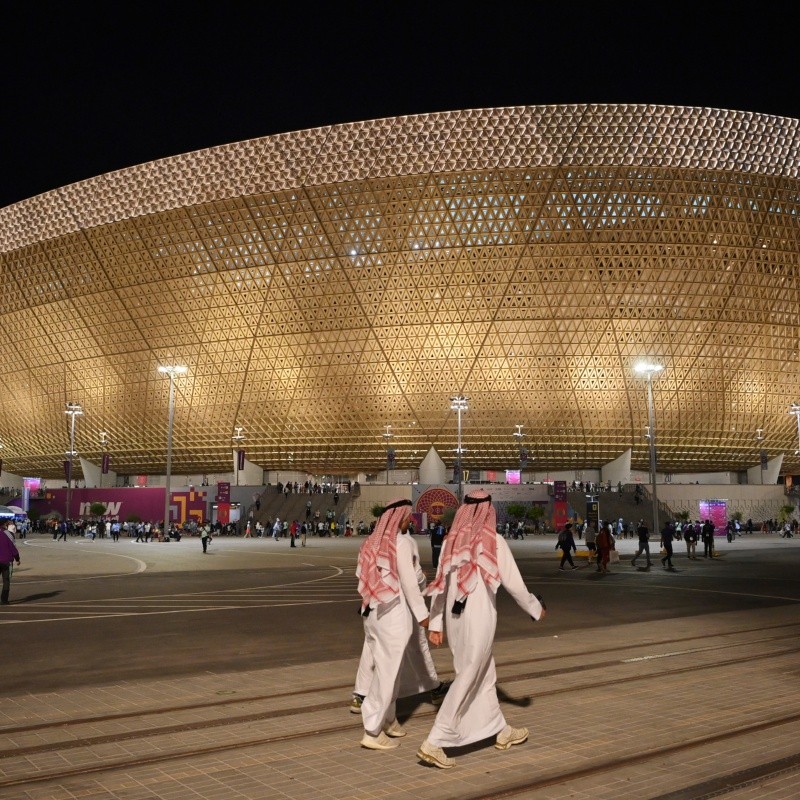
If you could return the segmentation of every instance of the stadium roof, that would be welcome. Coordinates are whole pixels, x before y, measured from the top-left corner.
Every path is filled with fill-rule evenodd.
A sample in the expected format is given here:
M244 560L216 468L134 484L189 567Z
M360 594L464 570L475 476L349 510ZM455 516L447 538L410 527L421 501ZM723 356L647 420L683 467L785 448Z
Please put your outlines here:
M173 471L191 473L229 471L232 437L240 426L249 459L267 468L346 474L383 468L389 443L398 468L416 467L431 445L451 464L457 439L453 394L470 397L463 419L464 467L496 470L518 466L521 429L531 468L597 468L632 447L634 467L647 468L647 392L632 368L639 358L656 359L665 369L654 381L659 469L668 472L747 468L757 463L759 450L786 454L785 471L797 466L797 422L787 413L798 383L799 122L794 119L718 109L628 105L571 105L488 109L386 119L301 131L212 148L106 174L0 209L0 271L4 303L0 320L7 367L0 404L0 433L6 470L45 477L59 475L68 440L65 402L82 404L75 447L82 456L100 461L100 430L107 433L115 471L131 475L165 470L168 384L158 365L185 363L189 373L177 379Z

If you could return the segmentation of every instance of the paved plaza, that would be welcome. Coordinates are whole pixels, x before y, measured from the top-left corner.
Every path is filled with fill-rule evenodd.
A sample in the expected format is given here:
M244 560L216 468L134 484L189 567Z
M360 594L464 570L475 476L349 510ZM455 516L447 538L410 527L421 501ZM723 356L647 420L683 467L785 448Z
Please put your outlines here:
M377 753L360 748L360 718L347 708L362 640L354 568L359 539L309 539L307 548L289 548L287 541L217 538L204 556L197 538L170 544L76 540L61 542L37 535L20 544L22 567L14 574L10 605L0 611L5 699L0 712L0 798L19 800L185 800L397 798L633 798L645 800L800 798L800 582L800 540L756 535L732 542L718 541L720 557L690 561L677 541L674 572L631 568L634 540L618 541L621 559L605 577L583 562L576 571L560 573L552 535L509 542L528 584L548 601L548 619L535 625L501 593L496 655L500 701L509 723L530 727L530 741L503 753L486 742L454 752L457 768L445 771L421 765L414 754L433 722L435 709L424 695L401 701L399 716L409 732L395 751ZM433 651L442 678L453 676L448 648ZM430 553L428 542L418 539L424 560Z

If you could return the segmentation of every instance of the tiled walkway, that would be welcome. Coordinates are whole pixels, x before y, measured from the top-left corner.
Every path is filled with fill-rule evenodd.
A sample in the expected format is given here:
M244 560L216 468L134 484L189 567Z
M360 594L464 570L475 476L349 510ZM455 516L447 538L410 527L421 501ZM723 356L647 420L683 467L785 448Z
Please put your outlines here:
M797 798L800 794L800 643L800 606L785 607L598 628L552 637L537 631L535 637L497 643L496 656L504 711L510 722L530 727L530 741L505 753L484 745L456 753L457 768L445 771L423 766L414 756L436 713L424 697L402 705L408 735L394 752L373 752L359 748L360 718L347 710L354 665L351 660L232 674L199 674L187 679L141 681L8 698L0 709L0 798L130 800L231 800L250 798L354 799L519 797L526 798L671 798ZM434 657L445 676L450 666L448 650L437 650ZM720 794L728 775L734 784Z

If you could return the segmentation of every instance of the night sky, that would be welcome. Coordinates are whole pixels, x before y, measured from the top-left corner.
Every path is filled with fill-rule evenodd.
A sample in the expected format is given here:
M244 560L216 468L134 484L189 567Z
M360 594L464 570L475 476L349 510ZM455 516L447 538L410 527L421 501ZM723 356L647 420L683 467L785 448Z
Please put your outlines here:
M597 4L602 10L587 13L574 3L478 3L475 11L470 3L329 3L330 11L320 12L317 3L138 4L118 10L116 4L27 2L8 0L0 4L0 57L3 61L0 206L109 171L210 146L316 126L408 114L499 106L565 103L642 103L706 106L800 117L797 46L784 7L746 6L752 16L717 3Z

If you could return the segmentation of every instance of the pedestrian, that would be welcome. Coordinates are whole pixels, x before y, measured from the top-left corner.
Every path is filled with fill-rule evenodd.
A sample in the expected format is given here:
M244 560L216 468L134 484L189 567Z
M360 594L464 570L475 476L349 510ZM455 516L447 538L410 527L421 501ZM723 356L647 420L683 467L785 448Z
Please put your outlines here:
M696 560L696 549L697 535L693 526L689 520L684 527L683 537L686 545L687 553L687 558L694 560Z
M714 524L708 519L706 519L702 527L701 532L704 548L704 558L713 558L714 552Z
M2 591L0 594L0 602L4 605L9 604L10 586L11 578L13 571L13 561L19 566L21 562L20 555L13 538L13 534L7 531L5 524L3 524L3 530L0 534L0 573L2 576Z
M430 692L430 700L433 705L440 705L450 685L439 680L430 652L425 628L415 625L415 630L410 639L402 659L398 680L397 697L410 697L426 692ZM351 713L360 713L364 699L369 690L375 667L373 652L365 637L350 706ZM414 555L415 575L420 592L424 591L427 581L420 562L418 546L407 530L399 533L397 538L407 538Z
M276 542L282 531L283 527L280 518L276 517L275 523L274 523L272 531L272 539Z
M613 536L611 532L611 523L602 525L596 539L597 553L597 571L603 573L608 573L608 565L613 544Z
M296 546L295 540L297 535L298 525L296 520L291 523L290 530L290 547L295 548Z
M210 534L209 529L207 524L201 529L201 541L202 545L203 553L207 553L207 547L210 541Z
M559 533L555 547L556 550L561 549L562 555L559 570L565 570L565 562L568 561L574 571L577 567L572 560L571 551L577 551L577 549L572 532L572 523L568 522L565 525L563 530Z
M661 532L661 545L663 549L664 556L661 560L665 569L672 570L673 566L672 562L673 548L674 529L671 522L667 522Z
M370 648L374 665L369 686L361 706L364 733L360 744L368 749L387 750L399 746L395 739L404 736L406 732L396 720L396 702L398 694L398 676L403 658L418 625L428 628L428 611L417 581L418 553L410 536L399 535L407 530L411 519L411 501L403 499L390 503L381 514L374 531L360 548L357 567L358 591L362 599L360 611L363 621L366 645Z
M303 523L300 530L301 536L301 546L304 547L306 546L307 533L308 525L307 523Z
M68 524L66 520L62 520L59 525L59 532L57 540L62 540L67 541L68 528Z
M638 540L639 542L638 548L631 561L632 566L636 567L636 559L643 553L645 552L647 560L646 565L647 568L651 567L652 563L650 555L649 542L649 530L643 519L640 519L637 529Z
M432 563L434 570L438 568L439 560L446 532L444 525L440 520L432 530L430 536L432 555Z
M596 545L597 530L592 522L587 522L585 526L585 541L587 549L594 554L597 550Z
M431 625L428 639L436 646L442 645L446 631L454 661L455 677L443 701L431 730L416 754L422 761L440 768L452 768L456 761L445 754L443 748L463 746L495 736L495 747L504 751L527 740L529 730L508 725L500 708L496 687L496 671L492 652L497 620L496 592L501 583L519 606L536 621L546 616L544 606L538 598L528 592L509 547L496 528L496 513L489 494L479 489L468 495L458 510L444 544L436 578L426 591L432 601Z

